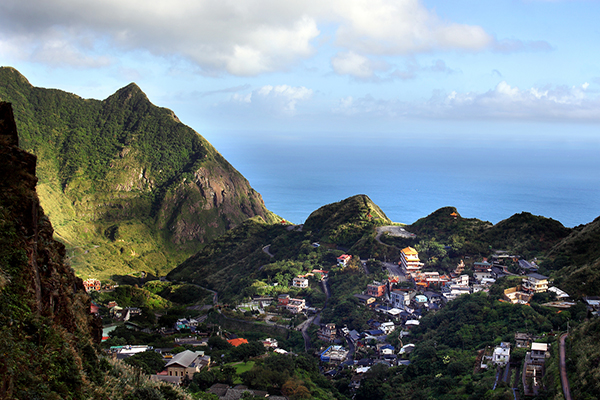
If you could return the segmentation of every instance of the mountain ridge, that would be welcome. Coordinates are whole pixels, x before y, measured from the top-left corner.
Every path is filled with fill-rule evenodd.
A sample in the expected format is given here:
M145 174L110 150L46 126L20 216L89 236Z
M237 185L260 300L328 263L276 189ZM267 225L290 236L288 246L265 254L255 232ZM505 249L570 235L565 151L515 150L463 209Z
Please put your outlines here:
M258 216L269 223L281 220L266 208L262 198L242 175L221 156L216 149L200 135L180 122L172 110L154 106L136 83L130 83L104 100L87 99L56 89L36 88L14 68L2 67L0 71L0 99L12 102L23 147L38 156L39 191L41 200L54 224L58 237L67 245L71 262L80 275L101 277L138 271L165 273L203 245L248 218Z

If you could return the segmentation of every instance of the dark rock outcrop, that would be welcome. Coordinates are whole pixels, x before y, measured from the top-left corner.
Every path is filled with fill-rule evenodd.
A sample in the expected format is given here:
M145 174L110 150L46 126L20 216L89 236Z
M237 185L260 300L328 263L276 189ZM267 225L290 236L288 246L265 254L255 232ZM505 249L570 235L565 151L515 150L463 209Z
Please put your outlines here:
M2 360L0 364L0 398L67 398L85 393L85 382L94 379L92 371L97 371L98 360L93 347L93 339L100 340L101 326L90 314L90 298L85 292L82 282L64 261L65 247L53 239L53 228L40 206L36 191L36 157L18 148L18 138L10 104L0 102L0 352Z

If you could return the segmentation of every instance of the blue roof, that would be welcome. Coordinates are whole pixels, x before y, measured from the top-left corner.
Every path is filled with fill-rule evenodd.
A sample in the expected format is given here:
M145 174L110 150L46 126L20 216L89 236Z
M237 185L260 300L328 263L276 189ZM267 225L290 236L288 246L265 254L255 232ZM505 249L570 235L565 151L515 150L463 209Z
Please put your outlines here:
M364 331L367 333L372 336L377 336L386 334L381 330L377 329L375 330L370 330Z

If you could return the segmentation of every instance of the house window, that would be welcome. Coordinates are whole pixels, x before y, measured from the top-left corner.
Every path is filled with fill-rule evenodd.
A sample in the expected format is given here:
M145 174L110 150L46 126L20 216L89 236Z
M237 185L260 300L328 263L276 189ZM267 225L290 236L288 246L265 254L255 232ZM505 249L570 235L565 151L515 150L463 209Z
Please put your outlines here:
M169 375L172 376L172 371L169 371Z

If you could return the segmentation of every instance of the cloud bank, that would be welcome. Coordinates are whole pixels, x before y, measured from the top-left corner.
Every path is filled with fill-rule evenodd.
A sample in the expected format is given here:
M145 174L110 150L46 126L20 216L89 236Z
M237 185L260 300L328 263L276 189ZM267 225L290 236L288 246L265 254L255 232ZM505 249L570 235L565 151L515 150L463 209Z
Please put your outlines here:
M0 3L0 48L20 58L56 65L67 64L80 67L104 66L119 55L114 51L144 50L158 56L182 58L194 63L206 74L230 74L240 76L250 76L276 71L284 71L317 53L316 40L321 34L322 26L333 26L335 33L331 44L339 54L331 59L334 72L363 78L370 76L379 66L371 60L371 56L399 56L441 50L451 50L475 52L489 49L503 52L545 47L543 43L498 42L480 26L461 24L443 20L417 0L333 0L325 2L314 0L290 0L286 1L264 0L243 1L231 0L128 0L83 1L79 0L5 0Z
M455 120L496 120L501 119L543 121L550 121L554 120L600 122L600 96L586 92L590 84L586 83L579 86L569 87L565 86L523 89L511 86L503 80L494 89L483 93L471 92L462 93L452 92L448 94L436 93L428 100L420 103L410 103L397 100L383 100L367 96L356 98L349 96L340 99L338 104L332 112L354 117L403 118L448 119Z

